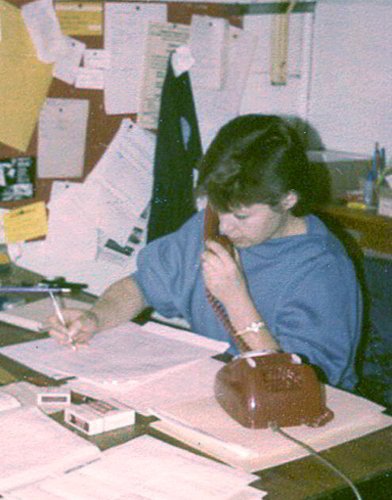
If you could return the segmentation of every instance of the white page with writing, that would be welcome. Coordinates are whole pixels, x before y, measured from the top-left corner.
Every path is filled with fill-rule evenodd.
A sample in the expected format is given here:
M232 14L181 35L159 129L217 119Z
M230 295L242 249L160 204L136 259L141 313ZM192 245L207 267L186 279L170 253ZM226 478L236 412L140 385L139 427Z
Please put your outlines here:
M191 78L193 87L197 87L221 90L227 69L227 58L229 31L229 24L227 19L196 15L192 15L189 45L195 62L190 71Z
M141 87L141 92L138 109L137 121L141 126L151 129L157 129L160 109L161 94L168 66L168 60L171 53L188 42L190 34L190 27L186 25L175 23L151 23L150 21L149 26L147 43L143 74L143 84Z
M71 85L75 83L78 72L86 46L86 44L74 38L69 37L65 37L66 48L59 58L57 56L54 68L54 76L58 79L63 81Z
M88 89L103 90L104 88L104 70L97 68L92 69L92 68L79 67L76 76L75 83L75 87L78 88Z
M28 31L36 47L38 58L45 63L53 63L58 57L62 57L67 50L66 37L63 35L54 9L52 0L36 0L22 6L21 11Z
M98 193L98 203L96 203L94 212L96 219L96 223L102 237L111 238L121 244L125 244L131 232L133 227L141 224L140 217L148 205L151 199L153 182L153 165L155 146L155 135L141 128L130 119L126 118L122 122L115 136L103 155L85 181L85 187Z
M69 468L77 466L99 457L100 453L98 447L73 433L34 407L22 407L0 413L0 437L2 457L0 461L0 491L4 491L43 479L51 474L65 471Z
M163 409L177 405L186 402L192 401L197 402L211 396L211 385L213 382L216 371L223 366L223 362L210 358L206 359L199 359L192 363L185 366L179 366L178 369L165 373L161 377L142 383L135 387L124 387L121 391L117 393L117 397L123 402L130 405L143 415L151 415L151 409ZM89 394L89 388L78 383L78 381L69 381L70 387L77 389L81 392ZM199 378L206 380L207 374L210 374L210 384L207 383L202 386L199 382Z
M189 342L190 336L185 337L187 341L174 340L167 337L145 331L138 325L132 322L127 322L115 328L103 331L92 339L88 347L84 349L73 350L51 339L43 339L26 343L7 346L0 349L1 353L35 370L56 378L62 378L66 376L75 376L80 379L115 389L123 384L132 386L160 375L166 371L196 360L213 356L218 351Z
M130 499L161 500L197 500L201 499L218 500L228 500L235 498L254 500L262 498L265 492L246 486L258 477L235 469L173 446L149 436L142 436L124 444L108 450L102 454L102 460L60 477L43 481L38 485L42 490L58 495L65 500L74 500L78 498L94 498L94 500Z
M142 80L145 51L147 37L148 21L166 22L167 6L163 4L105 2L104 47L110 54L111 68L105 71L104 82L104 106L107 114L115 114L136 113Z

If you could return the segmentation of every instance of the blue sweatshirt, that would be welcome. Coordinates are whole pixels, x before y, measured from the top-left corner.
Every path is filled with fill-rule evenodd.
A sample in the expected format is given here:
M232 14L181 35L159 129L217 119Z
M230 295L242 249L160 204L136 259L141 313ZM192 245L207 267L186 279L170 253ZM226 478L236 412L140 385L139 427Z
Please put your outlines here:
M277 339L283 351L296 353L306 357L309 362L321 368L327 377L330 384L350 390L354 388L357 381L355 370L355 356L361 334L362 302L360 290L353 265L340 242L317 217L310 215L306 217L308 229L307 234L273 239L251 247L239 250L250 293L257 309L265 321L271 334ZM203 248L203 230L204 210L192 217L177 231L154 241L141 250L138 256L138 269L134 275L147 301L157 312L169 318L181 316L187 320L194 332L215 339L229 341L231 345L230 351L233 355L237 352L234 343L213 310L206 297L200 259Z

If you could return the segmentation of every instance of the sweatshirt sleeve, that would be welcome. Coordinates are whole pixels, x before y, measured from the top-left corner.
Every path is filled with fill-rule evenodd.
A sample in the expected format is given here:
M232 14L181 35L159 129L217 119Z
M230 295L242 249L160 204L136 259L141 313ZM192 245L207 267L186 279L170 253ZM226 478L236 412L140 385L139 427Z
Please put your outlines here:
M166 317L182 316L188 318L191 296L195 281L200 271L200 254L202 249L201 230L202 213L198 213L188 221L177 231L153 241L140 251L137 262L137 270L133 275L140 287L149 305Z

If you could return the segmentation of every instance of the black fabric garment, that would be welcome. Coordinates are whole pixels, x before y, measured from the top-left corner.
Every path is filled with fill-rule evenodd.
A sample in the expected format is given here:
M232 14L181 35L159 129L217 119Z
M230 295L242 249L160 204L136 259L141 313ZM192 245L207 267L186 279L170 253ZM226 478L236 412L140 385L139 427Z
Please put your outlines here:
M188 72L182 73L178 78L174 74L170 57L161 96L159 119L154 164L154 179L150 214L149 218L147 238L148 242L177 230L195 211L193 199L193 169L196 162L201 156L202 148L190 80Z

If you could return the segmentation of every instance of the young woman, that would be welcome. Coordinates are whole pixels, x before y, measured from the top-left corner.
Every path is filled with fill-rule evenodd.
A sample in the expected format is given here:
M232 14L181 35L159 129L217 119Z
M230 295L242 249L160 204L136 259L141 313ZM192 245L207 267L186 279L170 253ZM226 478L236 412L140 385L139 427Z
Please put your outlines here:
M239 339L252 350L279 350L296 353L323 372L330 384L352 390L356 385L355 356L361 332L362 305L360 290L353 266L343 247L316 216L308 213L315 189L305 151L294 130L282 119L276 116L246 115L232 120L221 129L201 160L197 195L206 197L209 204L208 210L217 218L219 232L231 242L233 252L213 239L204 239L205 210L200 211L186 222L178 231L153 241L139 253L137 272L115 283L106 290L91 310L82 314L78 311L64 311L70 326L66 330L53 318L50 334L62 342L80 345L87 342L97 332L133 318L149 306L168 318L181 316L187 320L193 331L208 337L231 341L230 353L236 354ZM229 323L229 330L213 306L211 296L222 306Z

